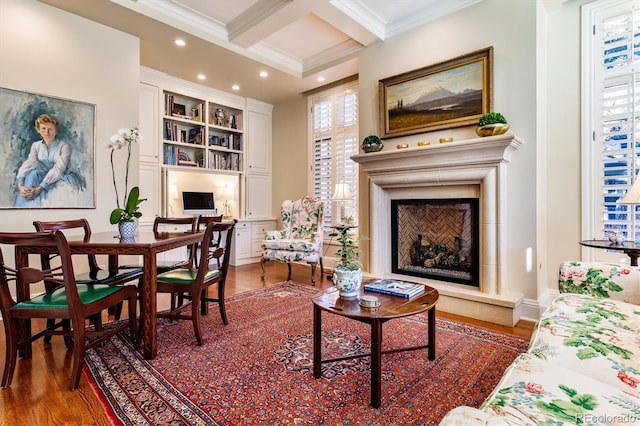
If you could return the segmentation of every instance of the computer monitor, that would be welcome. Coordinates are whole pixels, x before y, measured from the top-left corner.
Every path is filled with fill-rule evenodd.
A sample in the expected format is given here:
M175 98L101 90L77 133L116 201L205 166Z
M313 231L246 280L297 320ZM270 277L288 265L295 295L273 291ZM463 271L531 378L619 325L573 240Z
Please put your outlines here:
M183 213L189 215L213 215L217 214L214 201L214 192L204 192L182 191L183 209Z

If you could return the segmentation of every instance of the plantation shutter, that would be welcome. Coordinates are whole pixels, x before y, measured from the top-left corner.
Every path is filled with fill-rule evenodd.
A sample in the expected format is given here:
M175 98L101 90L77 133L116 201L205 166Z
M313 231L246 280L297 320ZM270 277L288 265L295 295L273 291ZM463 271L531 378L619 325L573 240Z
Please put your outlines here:
M607 238L610 232L622 233L627 238L632 238L634 226L638 235L638 206L618 204L635 180L640 166L640 143L637 138L640 121L640 42L640 1L627 1L605 2L609 6L594 12L592 26L594 52L593 56L594 98L595 104L593 139L595 152L600 152L595 157L599 163L595 170L600 170L594 181L600 195L593 198L600 207L601 214L596 214L594 236L598 238Z
M357 132L357 92L355 83L319 94L310 98L312 116L313 164L313 184L314 196L325 203L324 231L328 232L333 224L335 204L331 199L336 182L343 182L348 183L353 199L345 203L345 213L356 220L357 180L357 173L356 164L349 158L357 152L358 137Z

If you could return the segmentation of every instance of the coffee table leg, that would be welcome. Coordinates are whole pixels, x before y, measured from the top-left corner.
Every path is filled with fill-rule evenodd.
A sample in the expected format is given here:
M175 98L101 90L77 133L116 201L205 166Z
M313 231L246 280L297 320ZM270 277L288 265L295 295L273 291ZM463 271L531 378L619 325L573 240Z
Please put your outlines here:
M435 360L436 356L436 312L435 306L428 310L428 360Z
M381 404L381 372L382 338L382 322L374 319L371 325L371 406L378 408Z
M321 354L322 350L321 345L321 309L314 304L313 319L313 373L315 378L321 378Z

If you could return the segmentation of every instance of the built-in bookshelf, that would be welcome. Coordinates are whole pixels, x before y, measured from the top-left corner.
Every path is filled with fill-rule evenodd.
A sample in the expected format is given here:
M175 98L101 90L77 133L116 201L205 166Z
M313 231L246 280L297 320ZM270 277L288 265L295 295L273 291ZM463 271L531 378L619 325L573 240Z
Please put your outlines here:
M163 138L162 150L163 158L163 165L181 167L192 167L205 168L223 172L242 173L244 169L244 147L243 120L244 110L170 91L164 91Z
M208 114L207 129L208 163L208 167L212 169L224 171L242 171L244 166L243 163L244 141L243 128L243 110L212 102L209 102L207 106Z

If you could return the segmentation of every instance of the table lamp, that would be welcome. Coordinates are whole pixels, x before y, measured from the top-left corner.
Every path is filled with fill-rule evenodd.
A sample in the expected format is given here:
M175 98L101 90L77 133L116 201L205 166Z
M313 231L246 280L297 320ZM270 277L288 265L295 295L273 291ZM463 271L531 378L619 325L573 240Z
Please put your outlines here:
M337 219L337 224L344 224L345 214L345 201L353 199L352 198L349 187L347 183L342 182L336 184L332 198L332 200L340 203L339 215Z
M631 209L632 231L631 236L636 246L640 246L640 235L636 235L635 224L636 221L635 206L636 205L640 204L640 177L636 177L636 178L632 186L627 192L623 198L623 199L618 202L621 204L629 204Z
M230 219L231 217L231 209L230 202L233 200L234 196L234 187L229 185L225 185L224 188L223 193L224 201L223 205L224 209L224 213L223 218L226 219Z

